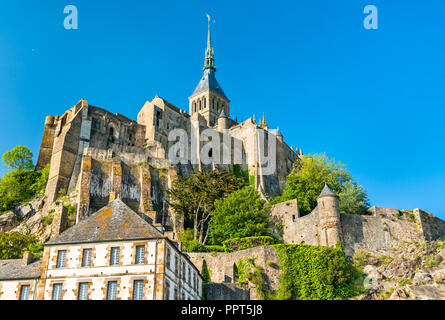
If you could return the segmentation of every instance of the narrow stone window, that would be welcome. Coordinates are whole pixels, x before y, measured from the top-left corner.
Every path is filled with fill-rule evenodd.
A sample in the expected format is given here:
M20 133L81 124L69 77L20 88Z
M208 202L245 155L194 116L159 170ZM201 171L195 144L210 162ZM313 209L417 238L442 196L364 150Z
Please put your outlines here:
M164 296L164 300L169 300L170 298L170 284L168 280L166 280L165 285Z
M171 252L170 248L167 248L166 255L166 264L167 268L171 269L171 260L170 255L171 257Z
M179 256L175 255L175 271L176 277L179 273L179 268L178 257Z

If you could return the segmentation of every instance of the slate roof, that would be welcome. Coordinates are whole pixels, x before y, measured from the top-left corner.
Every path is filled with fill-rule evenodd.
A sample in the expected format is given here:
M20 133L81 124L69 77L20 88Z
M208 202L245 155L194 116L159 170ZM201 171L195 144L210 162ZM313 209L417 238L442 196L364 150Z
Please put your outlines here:
M324 187L321 193L318 198L325 196L333 196L337 197L337 195L331 190L327 184L326 182L324 186Z
M22 266L22 259L10 259L8 260L0 260L0 280L6 280L29 279L36 279L40 277L41 265L41 260L37 260L25 266Z
M77 224L65 231L48 242L44 245L95 242L123 240L142 239L163 237L163 235L154 227L147 222L125 204L120 199L116 199L107 206L81 221Z
M215 75L215 71L212 69L205 69L204 72L203 76L200 81L193 93L192 96L207 89L211 89L213 90L220 95L226 98L227 100L227 98L224 92L216 79Z

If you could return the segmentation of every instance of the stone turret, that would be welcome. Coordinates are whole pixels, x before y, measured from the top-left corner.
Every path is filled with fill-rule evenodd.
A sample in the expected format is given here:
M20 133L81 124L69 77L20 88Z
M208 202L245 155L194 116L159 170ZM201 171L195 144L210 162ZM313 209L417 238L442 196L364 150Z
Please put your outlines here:
M328 186L326 182L321 193L317 199L317 206L320 222L320 245L335 247L338 242L341 241L341 227L339 205L339 198Z
M222 132L226 129L228 129L228 118L223 108L221 112L221 113L218 119L218 131Z

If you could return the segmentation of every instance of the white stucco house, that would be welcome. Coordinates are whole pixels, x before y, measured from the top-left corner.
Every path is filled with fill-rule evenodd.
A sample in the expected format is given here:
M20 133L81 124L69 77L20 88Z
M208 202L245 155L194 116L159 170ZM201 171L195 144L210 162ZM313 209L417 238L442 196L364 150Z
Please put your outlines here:
M29 254L25 254L23 259L7 260L0 260L0 300L165 300L199 300L202 295L202 277L197 269L190 261L187 256L178 249L176 244L169 239L142 217L133 211L118 198L108 205L49 241L44 245L43 258L36 260Z

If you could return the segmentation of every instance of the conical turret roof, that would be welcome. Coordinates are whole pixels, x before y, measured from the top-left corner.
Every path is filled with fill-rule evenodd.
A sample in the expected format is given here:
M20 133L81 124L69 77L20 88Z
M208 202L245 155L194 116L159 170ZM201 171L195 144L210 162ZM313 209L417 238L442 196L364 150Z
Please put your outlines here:
M318 198L328 196L334 197L338 197L329 187L327 183L326 184L326 181L323 189Z

